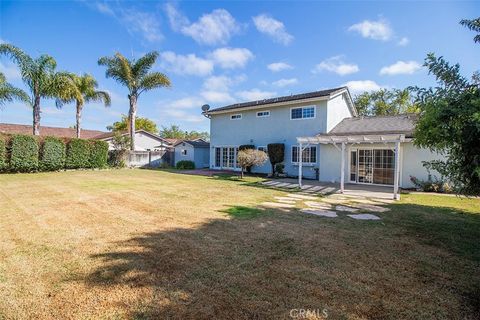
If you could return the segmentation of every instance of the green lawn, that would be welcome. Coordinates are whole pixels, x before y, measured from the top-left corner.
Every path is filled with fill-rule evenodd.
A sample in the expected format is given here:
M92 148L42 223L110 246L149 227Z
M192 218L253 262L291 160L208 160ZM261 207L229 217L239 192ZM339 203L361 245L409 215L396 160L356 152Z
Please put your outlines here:
M191 176L162 171L132 170L112 170L6 175L0 175L0 319L102 319L223 318L238 319L289 318L290 309L326 310L331 319L476 319L480 313L480 200L432 195L403 195L402 201L389 205L392 211L379 214L381 221L358 221L341 214L335 219L305 215L293 209L289 212L258 207L262 203L286 192L262 188L254 183L259 179L249 178L244 181L222 177Z

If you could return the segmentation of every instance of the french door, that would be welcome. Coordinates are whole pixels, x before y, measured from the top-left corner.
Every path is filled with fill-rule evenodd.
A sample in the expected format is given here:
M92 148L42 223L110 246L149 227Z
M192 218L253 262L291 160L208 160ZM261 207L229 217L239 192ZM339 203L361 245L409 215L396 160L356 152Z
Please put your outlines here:
M372 184L393 185L394 183L394 177L395 159L393 150L389 149L359 149L355 150L352 150L350 154L350 181L360 183Z
M234 169L238 167L236 157L238 149L237 147L216 147L215 150L215 167L217 168L228 169Z

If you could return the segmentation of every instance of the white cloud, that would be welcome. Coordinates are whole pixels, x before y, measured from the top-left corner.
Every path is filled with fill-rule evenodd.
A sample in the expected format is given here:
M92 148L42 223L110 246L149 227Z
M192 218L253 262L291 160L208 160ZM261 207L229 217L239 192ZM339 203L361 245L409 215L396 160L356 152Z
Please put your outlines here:
M391 65L381 68L380 73L382 75L391 75L408 74L412 74L421 69L422 68L420 64L418 62L414 61L397 61L397 62Z
M219 65L223 68L228 69L239 68L243 68L248 62L250 60L254 58L254 56L251 51L245 48L220 48L213 51L211 55L212 59Z
M409 42L409 38L405 37L403 37L398 41L397 45L401 46L405 46L409 44L410 40Z
M202 15L199 20L193 23L190 23L189 19L180 12L171 4L167 4L165 8L170 24L171 28L175 31L191 37L197 42L201 44L213 45L222 44L226 44L232 36L240 31L240 27L232 15L226 9L217 9L212 11L211 13Z
M293 69L293 66L290 65L286 63L282 62L275 62L277 63L272 63L268 65L267 64L267 68L273 72L277 72L285 70Z
M205 121L207 119L202 115L200 115L192 114L183 110L168 109L163 112L168 116L168 119L173 123L175 122L170 120L175 119L179 121L192 122L196 123Z
M294 37L286 31L284 24L280 21L273 18L265 14L262 14L254 17L253 18L254 23L258 31L267 35L274 39L274 41L278 42L284 45L287 45L293 41Z
M211 103L231 103L235 101L235 100L228 92L222 91L207 90L201 92L202 97L206 100Z
M229 90L231 86L238 84L246 80L246 76L244 75L240 75L233 78L227 76L221 75L223 76L212 76L206 79L203 84L203 88L208 91L210 90L217 91L227 91Z
M375 82L371 80L357 80L355 81L349 81L343 85L348 87L351 92L355 94L358 94L367 91L375 91L381 89L382 87Z
M322 71L326 71L333 72L341 76L355 73L359 71L358 65L349 63L345 63L343 60L343 56L335 56L330 58L329 58L316 65L312 71L314 73L318 73Z
M142 35L148 42L156 42L163 39L163 35L160 29L160 25L158 20L153 13L141 11L132 7L126 9L117 4L114 8L110 6L105 2L102 3L98 2L92 4L87 2L88 6L101 13L112 17L116 19L126 28L129 33L137 33Z
M208 75L213 71L214 65L211 60L205 59L198 57L194 54L182 55L177 55L176 53L169 51L160 53L161 61L161 66L170 71L182 75L189 75L204 76Z
M187 97L176 100L173 101L167 104L169 108L178 109L187 109L198 108L198 109L204 104L204 100L201 99L196 97Z
M1 61L0 64L0 72L3 73L8 81L12 81L21 79L21 74L17 66L11 63L3 64Z
M353 25L348 28L349 31L353 31L359 33L362 37L376 40L380 40L385 41L390 40L393 34L393 31L390 26L387 20L383 19L379 19L381 20L375 21L365 20L359 23Z
M290 78L292 79L281 79L272 83L274 86L283 87L297 84L298 83L298 79L294 78Z
M258 89L254 89L245 91L241 91L236 93L237 96L244 100L251 101L257 100L261 100L273 97L277 94L276 92L262 91Z

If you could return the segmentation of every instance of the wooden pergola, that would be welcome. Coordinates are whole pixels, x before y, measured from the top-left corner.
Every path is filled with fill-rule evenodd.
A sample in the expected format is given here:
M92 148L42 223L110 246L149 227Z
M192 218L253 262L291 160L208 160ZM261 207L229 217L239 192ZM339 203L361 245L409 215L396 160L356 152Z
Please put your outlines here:
M302 157L304 149L311 145L328 144L332 145L341 152L341 167L340 192L344 193L346 145L382 143L384 144L391 143L395 144L394 154L395 156L393 199L398 200L400 199L399 186L400 164L400 143L407 141L404 134L379 134L377 135L319 135L312 137L297 137L297 142L299 145L298 180L299 187L302 188Z

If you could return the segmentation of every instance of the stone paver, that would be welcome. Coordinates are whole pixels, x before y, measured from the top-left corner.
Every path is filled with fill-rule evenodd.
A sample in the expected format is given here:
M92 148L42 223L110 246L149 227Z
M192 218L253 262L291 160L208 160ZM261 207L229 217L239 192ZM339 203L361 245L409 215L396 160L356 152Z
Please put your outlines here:
M308 195L300 194L287 194L288 197L304 200L317 200L320 198L312 196Z
M373 205L380 204L377 202L372 200L366 199L357 198L355 199L351 199L352 202L360 203L365 204Z
M371 214L349 214L348 216L354 219L361 220L380 220L381 218L375 215Z
M264 202L260 205L267 207L276 208L294 208L295 206L294 204L290 204L274 202Z
M295 205L296 203L296 201L294 200L287 200L277 199L276 202L286 204L291 204Z
M309 207L325 209L331 209L331 204L321 202L309 201L305 201L304 204Z
M300 201L300 199L292 198L290 197L278 196L273 197L278 201Z
M327 203L337 205L337 204L341 205L339 204L343 204L347 201L346 200L334 199L335 198L326 197L324 198L322 198L321 201Z
M353 206L362 210L374 212L386 212L390 211L390 209L385 207L375 205L367 204L354 204Z
M338 211L353 212L358 212L359 210L360 209L356 208L340 205L337 205L335 209Z
M302 209L301 212L314 215L326 217L337 217L337 215L334 211L324 210L306 209Z

